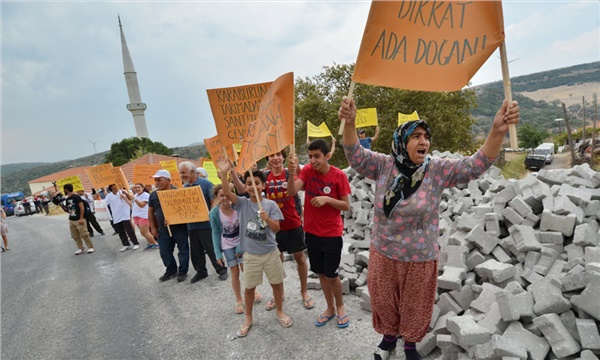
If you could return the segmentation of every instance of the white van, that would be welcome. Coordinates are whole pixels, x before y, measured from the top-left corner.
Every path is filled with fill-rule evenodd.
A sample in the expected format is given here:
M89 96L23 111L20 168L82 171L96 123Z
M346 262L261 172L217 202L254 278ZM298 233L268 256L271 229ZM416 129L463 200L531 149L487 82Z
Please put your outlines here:
M546 164L551 164L553 160L555 151L555 148L553 143L543 143L537 147L533 152L534 154L539 155L544 155L546 160L545 161Z

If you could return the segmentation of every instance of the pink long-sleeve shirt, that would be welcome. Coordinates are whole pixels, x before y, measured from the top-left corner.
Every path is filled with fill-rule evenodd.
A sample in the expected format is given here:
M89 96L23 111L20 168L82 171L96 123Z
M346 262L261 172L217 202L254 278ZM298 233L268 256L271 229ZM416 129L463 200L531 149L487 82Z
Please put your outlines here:
M398 171L391 156L364 149L358 141L353 145L343 147L347 158L351 166L360 174L376 181L376 186L373 221L374 225L370 240L372 245L380 252L390 259L407 262L423 262L437 259L439 251L437 239L439 235L439 206L443 189L467 183L477 178L490 168L495 159L488 158L482 153L481 149L471 156L458 159L430 158L429 167L418 189L407 198L399 202L388 218L383 211L384 196L388 188L398 174Z

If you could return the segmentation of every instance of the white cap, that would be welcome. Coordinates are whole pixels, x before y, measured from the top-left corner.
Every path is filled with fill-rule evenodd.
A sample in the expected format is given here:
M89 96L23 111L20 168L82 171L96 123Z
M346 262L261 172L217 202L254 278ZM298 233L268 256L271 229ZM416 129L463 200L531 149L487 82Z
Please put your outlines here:
M202 174L204 178L208 178L208 174L207 170L201 167L197 167L198 173Z
M154 176L150 176L153 178L159 178L161 177L166 178L170 180L171 179L171 175L170 174L167 170L161 169L162 170L158 170Z

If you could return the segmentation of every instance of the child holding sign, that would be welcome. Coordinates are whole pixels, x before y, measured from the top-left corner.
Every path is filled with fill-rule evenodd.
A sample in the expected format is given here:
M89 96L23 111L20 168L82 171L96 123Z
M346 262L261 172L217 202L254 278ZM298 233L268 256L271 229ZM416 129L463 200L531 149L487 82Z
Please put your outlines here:
M266 274L272 287L277 309L277 317L280 324L284 327L292 327L293 320L284 313L282 306L283 282L285 275L278 248L275 235L280 229L279 221L284 219L281 211L274 201L262 198L261 194L264 188L265 177L263 172L258 170L244 173L244 181L250 198L240 197L233 194L229 186L223 187L223 193L232 203L234 209L238 212L240 228L240 241L241 249L244 253L245 270L244 275L246 318L244 323L237 333L237 337L246 337L253 324L253 318L252 314L255 292L255 288L262 283L263 273ZM230 161L218 163L221 170L220 176L222 183L228 184L228 172L234 167Z

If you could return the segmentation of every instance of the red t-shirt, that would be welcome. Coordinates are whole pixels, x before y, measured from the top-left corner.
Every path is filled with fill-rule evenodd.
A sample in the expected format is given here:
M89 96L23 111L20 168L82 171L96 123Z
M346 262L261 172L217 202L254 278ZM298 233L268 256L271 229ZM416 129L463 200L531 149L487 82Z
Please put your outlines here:
M297 228L301 226L302 222L299 215L296 210L294 197L288 196L287 187L288 188L285 169L281 174L276 176L271 170L267 177L264 190L267 199L275 201L282 212L284 220L280 221L280 230L288 230Z
M343 197L351 193L349 182L345 173L334 166L330 166L330 170L325 174L321 174L314 170L310 164L308 164L302 168L299 179L303 181L305 193L304 212L304 228L306 232L322 237L333 237L342 236L343 230L343 222L341 216L341 211L329 205L318 208L311 205L311 201L314 197L321 196L328 196L339 200Z

